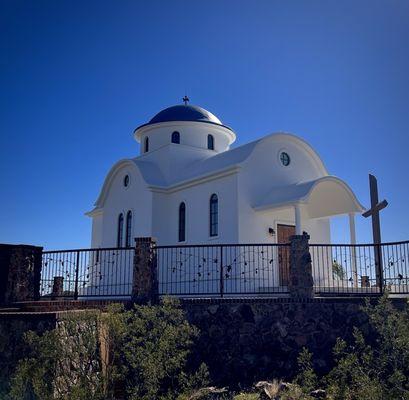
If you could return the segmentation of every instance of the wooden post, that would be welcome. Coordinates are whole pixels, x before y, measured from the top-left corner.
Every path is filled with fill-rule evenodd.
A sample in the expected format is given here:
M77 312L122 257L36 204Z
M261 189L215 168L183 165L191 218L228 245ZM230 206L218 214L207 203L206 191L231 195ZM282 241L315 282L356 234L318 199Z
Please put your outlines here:
M389 204L386 200L379 202L378 191L377 178L373 175L369 174L370 195L371 201L371 209L362 214L366 218L371 216L372 220L373 241L374 245L374 253L376 273L376 277L377 285L379 286L381 295L383 292L383 266L382 261L381 240L381 236L380 219L379 212Z

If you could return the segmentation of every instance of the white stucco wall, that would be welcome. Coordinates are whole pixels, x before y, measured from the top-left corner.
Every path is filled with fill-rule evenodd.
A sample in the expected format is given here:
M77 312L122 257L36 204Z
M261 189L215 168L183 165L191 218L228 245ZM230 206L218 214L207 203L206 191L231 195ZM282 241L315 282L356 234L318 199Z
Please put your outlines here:
M103 215L102 211L92 217L92 231L91 244L91 248L96 248L101 247L101 245L103 241Z
M326 172L320 161L315 159L308 146L298 139L287 135L268 136L258 144L251 155L244 163L239 173L238 209L239 221L239 242L244 243L255 243L274 242L275 239L268 235L268 227L276 228L277 223L295 224L294 208L290 207L265 211L255 211L253 207L257 202L276 188L280 190L283 186L316 179L326 175ZM309 219L305 212L302 212L302 229L309 233L312 241L318 240L327 243L329 239L329 224ZM280 160L280 155L283 150L290 156L290 166L283 166Z
M202 149L207 149L207 138L210 133L214 138L214 151L217 153L228 150L230 145L235 139L234 133L221 126L209 123L181 121L177 122L169 122L145 126L141 128L136 132L135 137L141 143L140 150L140 154L146 153L144 150L145 138L149 137L149 152L156 150L170 143L172 134L175 131L179 132L181 145L189 146Z
M273 190L283 186L319 178L327 173L324 168L302 141L287 135L273 135L261 140L237 171L226 176L190 184L180 188L159 191L147 184L135 164L131 162L117 167L106 184L106 193L103 199L102 214L94 215L92 247L108 247L116 245L118 216L122 212L125 216L127 211L131 210L133 214L132 236L152 236L157 238L159 244L167 245L178 244L178 207L183 200L186 204L186 244L227 243L271 243L276 240L267 233L270 227L276 229L277 223L295 224L293 208L275 209L267 211L256 211L253 206L261 198ZM172 182L198 161L211 157L210 151L181 144L168 144L138 158L156 166L160 172L164 182ZM311 241L329 243L329 221L310 220L306 212L302 212L302 229L307 231L311 236ZM209 238L209 200L212 193L217 193L219 200L219 235L215 238ZM284 168L279 159L281 151L287 152L291 159L290 165ZM130 178L129 188L123 186L123 177L128 174Z
M182 244L201 244L234 243L238 241L237 192L237 177L234 175L230 175L171 193L154 193L153 198L153 235L161 245ZM219 235L216 237L210 237L209 230L209 205L210 197L213 193L217 194L219 202ZM178 216L179 206L181 202L185 202L186 208L186 241L182 243L178 243Z
M150 236L152 231L152 193L146 188L146 184L137 168L125 165L116 170L109 184L106 196L104 200L103 211L102 235L101 235L99 247L116 247L117 243L117 235L118 217L122 212L125 220L128 210L132 211L133 218L132 223L132 237L145 236ZM128 187L124 187L123 180L127 174L130 179ZM122 236L125 238L125 228Z
M201 148L188 146L181 144L174 144L168 143L168 144L144 154L139 157L138 160L154 163L160 170L162 175L166 182L172 182L178 178L184 171L184 169L189 167L193 163L213 156L217 153L213 151Z

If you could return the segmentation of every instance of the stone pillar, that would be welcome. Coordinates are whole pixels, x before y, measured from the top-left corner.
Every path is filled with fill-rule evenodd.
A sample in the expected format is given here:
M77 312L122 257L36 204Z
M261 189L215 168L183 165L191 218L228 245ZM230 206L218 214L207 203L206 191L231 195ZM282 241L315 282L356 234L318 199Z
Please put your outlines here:
M301 235L295 235L290 237L290 242L291 246L290 251L290 277L289 290L291 297L298 298L312 298L314 294L311 257L309 250L309 242L310 236L305 232Z
M64 287L64 277L60 276L55 276L53 280L52 297L53 300L63 296L64 290L63 285Z
M158 289L157 268L157 264L155 247L156 243L154 239L149 237L135 238L135 249L133 269L133 276L132 299L135 302L143 304L149 303L154 304L158 302Z
M26 245L16 245L0 244L0 304L10 304L15 302L35 300L39 299L40 295L41 265L42 267L42 247Z

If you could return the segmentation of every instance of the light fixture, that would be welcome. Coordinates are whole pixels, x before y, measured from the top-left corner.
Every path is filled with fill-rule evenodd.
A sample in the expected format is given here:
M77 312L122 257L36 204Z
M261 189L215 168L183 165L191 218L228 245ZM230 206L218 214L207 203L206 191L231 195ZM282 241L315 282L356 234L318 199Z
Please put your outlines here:
M269 235L271 236L275 236L275 230L274 229L270 227L268 230Z

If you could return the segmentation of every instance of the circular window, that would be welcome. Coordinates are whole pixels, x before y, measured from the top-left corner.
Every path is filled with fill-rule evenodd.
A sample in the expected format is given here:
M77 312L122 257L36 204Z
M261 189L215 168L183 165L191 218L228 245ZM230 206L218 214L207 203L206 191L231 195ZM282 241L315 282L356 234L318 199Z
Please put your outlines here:
M280 155L280 159L281 163L285 166L288 166L289 165L291 160L290 161L290 157L287 152L282 152Z
M125 175L123 182L124 187L128 187L129 186L129 182L130 180L129 175Z

